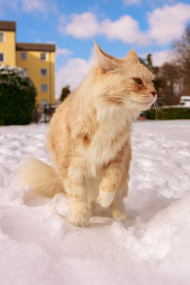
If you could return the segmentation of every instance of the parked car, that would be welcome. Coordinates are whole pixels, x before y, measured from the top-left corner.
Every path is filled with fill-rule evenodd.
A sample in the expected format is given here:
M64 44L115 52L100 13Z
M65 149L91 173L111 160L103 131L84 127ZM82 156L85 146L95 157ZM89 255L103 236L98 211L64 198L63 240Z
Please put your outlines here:
M190 96L182 96L180 100L180 105L184 107L190 107Z

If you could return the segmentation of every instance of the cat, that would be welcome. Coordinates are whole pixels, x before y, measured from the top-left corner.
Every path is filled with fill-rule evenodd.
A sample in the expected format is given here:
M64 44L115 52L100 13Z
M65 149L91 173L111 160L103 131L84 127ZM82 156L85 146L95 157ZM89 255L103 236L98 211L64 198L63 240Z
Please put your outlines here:
M125 211L123 199L127 194L128 190L129 170L131 158L131 145L130 140L131 128L131 124L139 115L142 111L146 110L156 101L157 93L153 85L154 76L150 70L140 63L136 52L133 48L125 58L119 59L107 54L94 42L97 61L81 84L59 105L50 122L48 137L48 147L54 168L36 159L31 159L23 165L20 175L20 179L23 185L30 185L33 189L33 191L52 198L56 193L63 192L68 193L70 208L69 222L73 225L83 227L88 226L89 222L89 217L93 215L93 211L97 202L103 207L108 207L114 219L118 218L125 219Z

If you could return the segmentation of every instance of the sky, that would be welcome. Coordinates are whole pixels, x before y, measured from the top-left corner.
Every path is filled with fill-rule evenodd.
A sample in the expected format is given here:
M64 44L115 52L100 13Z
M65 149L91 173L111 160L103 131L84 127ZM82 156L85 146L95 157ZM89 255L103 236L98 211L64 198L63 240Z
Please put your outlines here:
M94 62L94 48L93 39L97 42L102 49L113 56L121 58L126 56L132 47L136 50L139 56L145 58L148 53L152 54L154 64L159 66L170 57L170 53L174 41L178 40L182 35L186 26L190 21L190 0L179 1L171 0L117 0L99 0L95 1L91 0L56 0L52 1L48 0L0 0L0 20L16 21L17 25L16 42L56 43L56 97L60 96L61 88L66 85L70 85L71 89L74 89L84 77Z

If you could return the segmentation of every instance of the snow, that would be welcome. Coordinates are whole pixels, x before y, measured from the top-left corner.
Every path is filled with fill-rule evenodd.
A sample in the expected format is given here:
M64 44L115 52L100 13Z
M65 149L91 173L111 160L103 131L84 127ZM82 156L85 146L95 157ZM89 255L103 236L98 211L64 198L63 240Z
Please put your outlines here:
M27 78L29 77L25 69L20 67L16 67L5 65L0 65L0 73L3 74L10 74L15 73L21 78Z
M133 158L130 173L130 186L129 197L125 200L126 212L128 216L128 221L112 220L107 210L97 207L96 216L90 219L90 226L86 228L77 228L67 223L68 210L68 198L61 194L56 195L53 200L40 197L31 197L30 192L20 187L17 182L16 177L17 170L22 161L31 155L49 163L50 159L45 147L48 125L37 125L0 127L0 285L53 285L67 285L82 284L89 285L158 284L189 284L190 276L190 152L190 121L183 121L147 121L134 123L132 139Z
M33 86L33 83L30 78L25 69L20 67L16 67L5 65L0 65L0 84L13 85L15 85L21 89L25 89L28 85L32 86ZM25 83L27 82L28 83L27 85L25 84L23 86L23 81L21 85L21 81L25 80ZM19 79L20 77L20 81Z

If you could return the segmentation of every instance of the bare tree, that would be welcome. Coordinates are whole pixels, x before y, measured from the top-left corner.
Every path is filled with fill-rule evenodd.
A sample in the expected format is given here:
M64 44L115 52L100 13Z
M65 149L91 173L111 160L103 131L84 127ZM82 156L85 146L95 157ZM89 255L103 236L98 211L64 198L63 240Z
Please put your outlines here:
M177 58L177 63L179 64L181 73L183 80L183 94L186 95L190 95L190 25L188 25L181 39L175 42L174 45L174 51L176 52Z
M160 91L160 98L163 105L170 105L177 104L179 100L178 96L181 92L182 85L181 78L181 74L180 67L174 63L168 63L168 62L163 64L159 71L160 76L165 79L165 85Z

